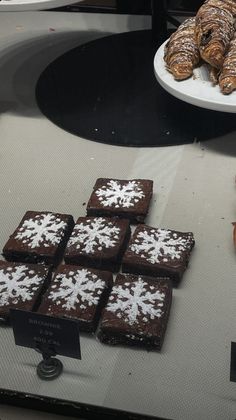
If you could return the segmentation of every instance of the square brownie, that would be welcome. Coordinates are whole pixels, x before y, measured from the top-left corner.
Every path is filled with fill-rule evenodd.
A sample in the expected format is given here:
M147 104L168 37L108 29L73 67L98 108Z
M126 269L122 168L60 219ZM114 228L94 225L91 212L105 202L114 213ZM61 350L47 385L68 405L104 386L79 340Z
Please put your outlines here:
M72 216L67 214L54 213L46 211L27 211L18 226L5 245L2 253L6 260L13 261L36 263L42 262L48 264L57 265L61 260L66 244L74 226L74 221Z
M130 236L130 230L129 221L126 219L98 217L80 217L76 223L66 248L64 258L66 264L75 264L113 271L118 271L121 263L121 260Z
M42 265L1 261L0 262L0 319L8 322L11 308L29 311L35 310L38 304L41 295L47 286L51 275L51 271L49 267Z
M128 218L133 223L140 223L144 222L146 215L147 217L149 207L153 192L153 181L144 179L122 180L106 178L99 178L96 182L87 205L87 216L117 216L123 218Z
M145 225L141 225L136 228L125 253L122 262L122 271L137 274L143 274L151 276L165 276L170 278L175 286L179 283L188 264L191 251L195 243L192 232L180 232L167 229L155 228Z
M43 314L53 316L70 318L78 320L80 331L95 332L102 308L105 306L113 281L112 272L104 271L71 265L60 265L53 277L51 284L43 298L38 311Z
M170 310L172 298L172 291L171 282L166 278L155 278L125 274L118 274L113 287L106 306L103 311L98 333L98 338L102 343L115 345L122 344L133 346L140 346L149 349L153 349L160 350L163 342Z

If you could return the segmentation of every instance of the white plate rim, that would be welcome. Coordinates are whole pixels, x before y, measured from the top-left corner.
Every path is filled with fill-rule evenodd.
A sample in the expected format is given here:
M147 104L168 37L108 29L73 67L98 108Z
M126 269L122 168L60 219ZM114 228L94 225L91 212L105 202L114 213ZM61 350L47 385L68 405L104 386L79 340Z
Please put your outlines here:
M0 12L13 11L23 11L44 10L69 5L75 3L77 3L82 0L8 0L1 0L0 3Z
M205 80L202 79L201 75L204 71L204 65L194 70L194 77L181 81L176 81L171 73L166 68L164 58L164 51L165 45L168 41L167 39L158 49L154 58L154 72L157 80L162 87L169 93L179 99L186 102L203 108L225 112L236 113L236 90L229 95L223 95L220 91L219 86L213 86L209 79L205 78Z

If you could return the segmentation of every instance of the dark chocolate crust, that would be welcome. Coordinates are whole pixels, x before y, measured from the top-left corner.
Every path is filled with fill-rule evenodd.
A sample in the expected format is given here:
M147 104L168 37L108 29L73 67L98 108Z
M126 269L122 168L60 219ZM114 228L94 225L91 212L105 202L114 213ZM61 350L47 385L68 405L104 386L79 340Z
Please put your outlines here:
M10 237L3 249L2 255L4 256L7 261L25 262L34 263L43 263L56 266L61 261L66 244L74 226L74 221L72 216L67 214L54 213L46 211L36 212L38 211L27 211L16 229ZM27 237L19 238L24 228L25 224L31 221L34 223L42 223L43 217L50 217L51 214L52 220L56 220L56 223L64 227L59 228L57 233L58 239L57 243L53 243L47 240L47 238L42 232L42 239L38 245L33 247Z
M54 275L51 283L47 291L43 297L41 304L38 310L40 313L57 317L69 318L77 320L79 324L80 331L91 332L95 331L99 320L102 308L105 306L113 283L113 277L111 272L93 269L72 265L60 265ZM69 308L71 295L76 289L78 288L75 301L73 307ZM96 300L96 303L86 299L86 292ZM61 297L60 289L66 292L67 296ZM86 290L86 280L88 283L88 287ZM60 297L55 295L55 294L59 292ZM71 294L69 288L70 283L71 284ZM69 299L69 306L65 307L68 302ZM54 298L49 297L54 294Z
M192 232L178 232L178 231L154 228L146 225L138 225L130 241L122 261L122 272L147 275L150 276L160 276L169 277L172 281L174 286L178 285L188 265L190 255L195 243Z
M51 267L40 264L17 263L15 262L0 261L0 317L2 321L9 321L10 311L11 308L29 311L35 311L39 305L41 296L47 287L51 276ZM9 286L9 296L5 295ZM27 299L26 294L30 294ZM14 282L12 286L10 281ZM35 279L37 275L37 279Z
M93 191L87 205L87 216L105 216L109 217L116 216L123 218L127 218L133 223L143 223L148 213L149 208L151 199L153 194L153 181L151 180L140 179L126 180L121 180L106 178L98 178L94 186ZM105 190L110 188L111 182L115 182L120 188L124 188L130 183L135 183L135 187L138 192L138 194L141 193L141 197L133 197L131 200L131 204L127 206L122 205L122 201L119 200L108 205L104 205L102 198L97 195L99 191Z
M160 350L162 346L169 316L172 299L172 287L169 279L156 277L138 276L130 274L118 274L107 304L103 312L102 317L97 336L100 341L105 344L115 345L120 344L124 345L141 347L150 350ZM119 306L119 299L122 301L125 307ZM130 303L130 312L128 312L126 303ZM141 302L139 305L136 300L141 296ZM154 312L159 310L162 314L159 316ZM142 304L149 305L142 309ZM122 289L121 295L117 294ZM108 307L113 304L113 309ZM160 301L157 296L161 296Z
M68 242L65 252L64 259L66 264L75 264L116 272L119 270L122 258L131 234L129 221L125 219L114 218L80 217L76 223L70 239ZM97 225L98 232L101 232L105 239L110 238L114 241L114 246L109 246L105 244L101 244L99 241L99 236L93 236ZM85 238L81 239L84 234L84 229L90 229L94 241L92 250L87 249L88 237L87 232ZM114 233L110 235L105 235L102 231L107 228L110 229L118 229L120 233ZM75 242L77 237L79 242Z

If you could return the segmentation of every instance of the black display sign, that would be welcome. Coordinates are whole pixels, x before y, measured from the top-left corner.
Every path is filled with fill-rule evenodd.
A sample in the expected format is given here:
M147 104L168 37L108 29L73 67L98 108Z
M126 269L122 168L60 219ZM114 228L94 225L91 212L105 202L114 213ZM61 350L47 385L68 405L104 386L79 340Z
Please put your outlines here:
M230 381L236 382L236 344L235 342L231 342L231 357L230 374Z
M80 340L78 323L77 321L63 318L59 318L32 312L15 309L11 309L10 313L14 336L16 345L35 349L43 353L49 353L53 356L57 354L72 358L81 359Z

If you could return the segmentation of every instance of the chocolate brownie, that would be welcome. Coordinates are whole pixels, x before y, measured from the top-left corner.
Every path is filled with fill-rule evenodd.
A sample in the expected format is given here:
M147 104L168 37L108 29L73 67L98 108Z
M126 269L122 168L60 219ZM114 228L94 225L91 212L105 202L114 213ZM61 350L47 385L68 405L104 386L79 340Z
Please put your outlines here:
M47 286L51 275L51 270L46 266L41 264L39 265L35 264L19 263L14 262L0 261L0 316L1 320L9 320L10 310L11 308L29 311L35 310L39 301L41 295Z
M165 276L170 278L175 286L178 284L188 264L191 251L195 243L193 233L189 232L180 232L167 229L155 228L145 225L141 225L136 228L125 253L122 262L122 271L131 273L148 275L153 276Z
M143 179L125 180L121 180L105 178L99 178L96 182L87 205L87 216L116 216L129 219L133 223L142 223L147 215L153 192L153 181Z
M3 248L3 255L7 261L29 262L34 263L42 262L48 264L57 265L61 259L68 239L74 226L74 221L72 216L67 214L54 213L46 211L36 212L38 211L27 211L20 223Z
M78 320L81 331L94 332L97 326L101 311L107 300L113 281L112 273L109 272L72 265L61 265L55 273L49 288L43 298L38 311L43 314L60 317L72 318Z
M98 332L98 337L101 342L114 345L119 344L124 344L132 346L140 346L149 349L153 349L160 350L162 345L167 324L172 298L172 291L171 282L166 278L154 278L138 275L118 274L113 287L106 306L103 312Z
M109 270L110 271L118 271L124 251L130 237L130 228L128 219L93 217L80 217L77 221L67 245L64 257L66 264L75 264Z

